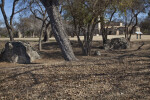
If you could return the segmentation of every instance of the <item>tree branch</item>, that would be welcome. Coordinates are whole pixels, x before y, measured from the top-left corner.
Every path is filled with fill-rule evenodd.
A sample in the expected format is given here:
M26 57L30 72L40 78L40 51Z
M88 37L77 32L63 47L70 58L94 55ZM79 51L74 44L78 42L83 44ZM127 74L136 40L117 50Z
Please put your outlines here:
M12 21L15 14L15 7L17 3L19 0L14 0L13 3L12 13L10 17L10 24L12 27Z

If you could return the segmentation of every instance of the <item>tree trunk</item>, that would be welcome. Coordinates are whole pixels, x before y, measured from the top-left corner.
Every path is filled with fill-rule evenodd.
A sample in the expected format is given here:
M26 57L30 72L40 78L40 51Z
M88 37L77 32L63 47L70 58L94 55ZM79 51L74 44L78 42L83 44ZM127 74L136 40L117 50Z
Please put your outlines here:
M102 16L100 17L101 23L101 27L102 33L103 45L107 43L107 29L105 27L104 17Z
M70 61L77 60L77 59L74 54L72 48L68 37L65 30L64 26L62 22L61 16L59 12L59 8L58 10L59 7L58 0L40 0L46 9L49 16L52 28L52 30L54 34L56 40L59 44L65 60Z
M128 41L132 40L131 39L131 35L132 35L134 30L138 23L138 16L137 18L138 14L136 14L135 17L136 22L135 23L132 27L131 31L129 32L130 34L128 38Z
M107 44L107 35L105 31L103 31L102 34L103 41L103 45L106 44Z
M83 55L87 55L84 53L86 53L85 48L83 42L82 40L81 42L80 35L80 31L81 31L80 27L78 27L78 31L77 32L77 27L75 25L75 29L74 32L77 37L79 46L83 49L82 50Z
M42 48L42 39L44 28L45 22L43 22L40 34L39 39L39 49L41 52Z
M1 4L0 8L4 19L5 23L8 33L10 40L10 41L14 41L13 34L13 30L11 25L9 25L9 23L4 9L4 5L2 6Z
M49 38L52 38L53 34L52 30L51 32L50 30L50 34Z
M138 23L138 16L137 18L138 14L139 13L135 14L133 18L131 18L129 25L127 25L127 21L126 19L125 30L126 30L125 33L125 38L130 42L132 34L133 34L134 30ZM135 24L132 26L131 26L133 22L133 20L135 17Z
M49 38L50 32L47 28L44 33L44 37L43 41L45 42L49 41Z
M13 32L12 30L7 27L8 32L10 40L10 41L14 41Z

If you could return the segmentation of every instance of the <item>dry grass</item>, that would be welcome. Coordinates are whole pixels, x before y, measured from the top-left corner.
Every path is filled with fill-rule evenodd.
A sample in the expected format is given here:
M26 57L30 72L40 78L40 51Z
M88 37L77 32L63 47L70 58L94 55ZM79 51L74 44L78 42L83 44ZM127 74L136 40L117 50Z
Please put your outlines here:
M76 43L73 42L73 45L75 53L80 60L81 61L75 62L65 62L62 57L59 49L57 43L45 43L43 46L44 50L40 52L40 53L43 58L42 60L37 60L32 64L24 65L16 64L12 64L4 62L0 62L0 100L60 100L104 100L150 100L150 42L133 42L132 48L128 50L108 51L103 50L98 48L100 44L99 42L94 42L93 51L100 50L102 54L101 56L92 56L90 57L82 56L81 52ZM35 43L31 44L36 47Z

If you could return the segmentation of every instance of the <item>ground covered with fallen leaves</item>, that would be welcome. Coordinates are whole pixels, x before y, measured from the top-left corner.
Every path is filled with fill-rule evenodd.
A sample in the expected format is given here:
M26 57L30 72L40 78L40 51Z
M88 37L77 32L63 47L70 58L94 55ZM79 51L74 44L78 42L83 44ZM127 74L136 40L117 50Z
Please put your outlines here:
M64 61L58 45L54 42L43 43L43 50L39 52L42 58L41 60L38 60L31 64L15 64L4 62L0 62L0 100L150 100L150 41L140 42L132 42L131 49L125 50L106 51L101 48L101 42L94 42L92 52L92 56L83 56L81 50L78 46L76 42L72 42L75 53L79 61L73 62L68 62ZM100 50L102 56L93 56L95 50ZM0 42L0 50L3 47L5 42ZM30 43L37 49L37 42Z

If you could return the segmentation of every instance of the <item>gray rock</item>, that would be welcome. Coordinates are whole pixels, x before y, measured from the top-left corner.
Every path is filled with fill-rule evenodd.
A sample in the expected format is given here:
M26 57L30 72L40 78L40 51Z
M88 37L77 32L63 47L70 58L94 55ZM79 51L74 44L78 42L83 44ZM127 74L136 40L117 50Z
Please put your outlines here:
M40 59L40 57L38 53L31 47L29 43L21 42L7 42L5 45L5 47L1 54L1 59L4 61L10 62L23 64L26 63L30 63L36 59Z
M94 54L96 56L100 56L101 55L100 51L95 51Z
M104 45L104 49L107 50L113 50L126 49L130 48L130 43L124 38L114 38L110 40L105 44Z

